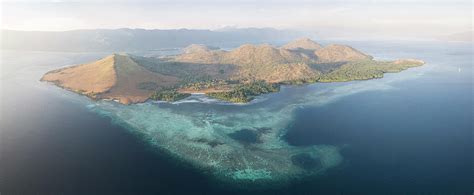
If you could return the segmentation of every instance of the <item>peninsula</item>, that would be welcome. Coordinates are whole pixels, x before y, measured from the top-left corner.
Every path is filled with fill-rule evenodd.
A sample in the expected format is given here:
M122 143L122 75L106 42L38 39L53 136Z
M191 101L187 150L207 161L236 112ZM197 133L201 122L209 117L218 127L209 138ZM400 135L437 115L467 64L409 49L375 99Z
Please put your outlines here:
M192 93L203 93L209 96L231 102L242 103L250 101L255 97L265 93L277 92L281 84L298 84L320 82L338 82L379 78L383 77L384 73L395 73L409 68L423 65L424 61L412 59L405 59L390 61L380 61L349 46L334 44L323 46L307 38L301 38L280 47L276 47L268 44L256 45L246 44L230 51L222 50L218 48L194 44L184 48L182 53L174 56L154 57L144 57L125 54L113 54L95 62L67 67L47 72L40 80L50 82L58 86L95 99L105 99L117 101L123 104L139 103L149 100L175 101L187 97Z

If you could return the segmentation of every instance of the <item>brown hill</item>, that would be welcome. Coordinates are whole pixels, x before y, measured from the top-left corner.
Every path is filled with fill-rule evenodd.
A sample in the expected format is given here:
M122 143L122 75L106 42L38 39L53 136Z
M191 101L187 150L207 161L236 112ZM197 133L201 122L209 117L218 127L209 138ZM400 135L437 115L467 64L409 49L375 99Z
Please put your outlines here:
M311 63L311 60L298 53L284 49L279 49L267 44L259 45L253 45L247 44L224 54L221 60L221 63L228 64L233 64L240 67L239 71L233 76L237 79L245 79L264 80L268 82L280 82L286 80L293 80L296 78L304 78L313 77L315 74L307 64Z
M281 64L294 63L302 63L306 61L299 53L293 52L283 49L279 49L267 44L257 45L245 44L236 49L226 53L223 57L221 63L226 63L239 65L244 66L268 66Z
M116 72L114 67L115 61L114 55L110 55L100 60L91 63L69 67L64 68L48 72L43 76L41 80L46 81L53 82L58 85L64 88L72 90L87 95L93 95L106 92L113 86L115 85L117 79Z
M267 68L284 64L296 64L300 63L309 64L326 63L347 62L372 59L372 56L363 53L349 46L344 45L332 44L324 47L307 38L302 38L289 43L279 48L274 47L268 44L257 45L245 44L231 51L215 50L210 50L204 46L194 45L189 46L185 53L182 54L175 57L174 60L180 62L218 64L231 64L256 71L260 68Z
M295 40L280 47L283 49L294 50L301 50L299 49L308 50L317 50L322 48L322 46L308 38L302 38Z
M52 82L61 87L95 98L116 100L125 104L143 102L147 100L157 89L173 86L178 83L179 79L171 76L167 76L149 71L136 63L127 55L122 55L114 54L98 61L90 63L65 68L49 72L44 75L42 80Z
M317 50L314 52L318 59L318 62L323 63L342 62L346 62L371 59L374 57L363 53L349 46L344 45L332 44L321 49Z
M222 56L225 52L226 51L218 50L207 50L203 48L193 48L184 53L175 57L174 60L178 62L198 63L203 64L218 64L221 60Z
M186 52L180 55L174 57L173 61L184 63L198 63L224 65L234 65L237 67L230 76L231 79L236 80L264 80L270 82L280 82L286 80L293 80L297 78L307 78L315 76L316 74L307 64L315 62L300 52L293 51L285 49L280 49L267 44L257 45L245 44L231 51L215 50L209 50L202 47L190 46L192 48L191 52Z
M210 64L215 64L219 63L221 56L222 55L224 51L217 49L219 48L210 47L203 45L196 44L192 44L183 49L183 53L180 55L175 57L176 61L183 62L193 63Z

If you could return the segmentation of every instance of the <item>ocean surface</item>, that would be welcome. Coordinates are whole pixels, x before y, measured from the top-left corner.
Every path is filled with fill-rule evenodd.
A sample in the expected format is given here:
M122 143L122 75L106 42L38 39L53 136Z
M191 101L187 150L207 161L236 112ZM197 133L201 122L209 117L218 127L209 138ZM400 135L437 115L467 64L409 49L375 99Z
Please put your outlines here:
M49 70L68 65L90 62L104 57L110 53L79 53L12 51L1 51L0 88L1 95L0 140L0 193L139 193L172 194L180 193L195 194L251 193L288 194L344 193L349 194L410 193L469 194L473 193L473 71L473 44L420 41L388 42L340 41L372 55L377 59L415 58L427 62L424 66L393 74L386 74L383 79L337 83L320 83L302 86L286 86L278 93L266 95L247 105L231 105L196 96L174 104L150 102L138 105L124 106L111 102L95 102L83 97L39 81L40 77ZM244 128L248 126L280 128L283 133L280 140L270 140L277 147L290 148L298 152L313 147L330 147L337 148L338 161L321 173L301 177L276 184L255 186L243 184L232 185L219 179L212 170L196 168L192 161L182 156L184 149L171 147L187 143L171 139L177 136L200 136L204 133L215 139L217 126L231 132L233 127ZM276 152L270 159L283 158L286 153ZM161 137L171 135L169 143ZM142 55L160 55L155 53L136 53ZM252 150L245 150L246 154L253 155ZM168 150L174 151L177 155L171 155Z

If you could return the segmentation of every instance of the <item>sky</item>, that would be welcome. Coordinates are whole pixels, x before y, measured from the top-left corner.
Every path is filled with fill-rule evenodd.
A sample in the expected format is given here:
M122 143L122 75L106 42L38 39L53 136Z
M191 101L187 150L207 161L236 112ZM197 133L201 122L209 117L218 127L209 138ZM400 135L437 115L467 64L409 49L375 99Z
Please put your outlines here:
M348 35L418 37L444 35L472 30L473 13L472 0L351 0L262 0L258 1L244 0L173 0L77 0L1 0L1 15L2 29L52 31L59 31L79 29L93 29L100 28L105 29L124 28L169 29L187 28L192 29L217 29L225 27L270 27L280 29L290 29L327 34Z

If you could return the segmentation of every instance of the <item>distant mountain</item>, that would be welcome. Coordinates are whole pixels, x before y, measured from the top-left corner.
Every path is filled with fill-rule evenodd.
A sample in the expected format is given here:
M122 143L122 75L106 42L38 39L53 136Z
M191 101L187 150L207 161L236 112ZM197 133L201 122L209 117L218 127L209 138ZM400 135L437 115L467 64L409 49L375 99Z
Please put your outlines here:
M29 50L54 51L80 51L84 52L91 51L107 51L111 52L134 51L145 51L184 47L191 44L203 44L207 45L232 46L239 45L245 43L258 43L279 40L289 40L301 36L300 32L285 30L280 30L268 28L223 29L214 31L208 30L177 29L175 30L161 30L129 29L126 28L109 30L107 29L85 30L77 30L57 32L37 31L26 31L2 30L2 49Z
M307 43L296 49L278 48L268 44L253 45L245 44L231 51L227 51L194 44L183 49L183 53L175 56L165 56L158 58L114 54L98 61L52 71L45 74L41 80L52 82L61 87L98 99L113 99L125 104L143 102L150 98L160 100L173 101L178 98L187 97L182 93L205 93L213 97L235 102L246 102L251 100L253 96L264 93L275 92L279 84L347 81L380 78L387 72L398 72L408 68L422 65L424 61L416 60L376 61L369 55L363 53L349 46L331 44L322 48L308 47ZM303 42L314 44L310 39ZM301 43L300 40L291 43Z

